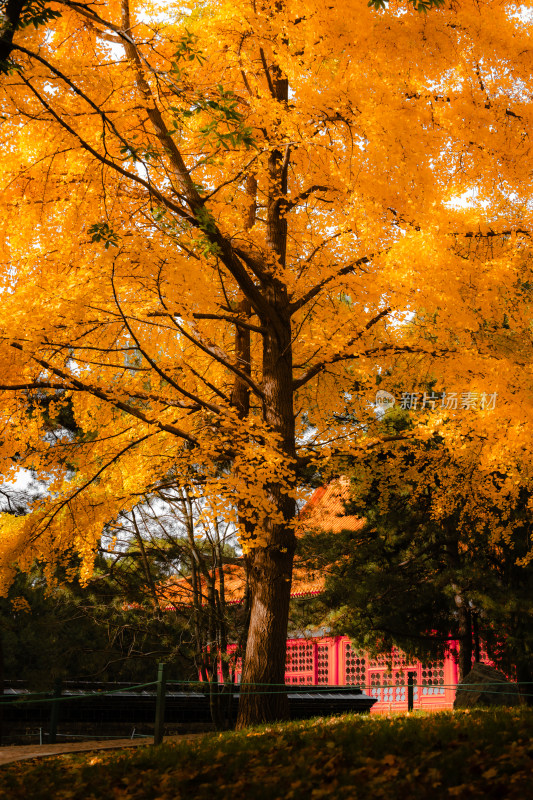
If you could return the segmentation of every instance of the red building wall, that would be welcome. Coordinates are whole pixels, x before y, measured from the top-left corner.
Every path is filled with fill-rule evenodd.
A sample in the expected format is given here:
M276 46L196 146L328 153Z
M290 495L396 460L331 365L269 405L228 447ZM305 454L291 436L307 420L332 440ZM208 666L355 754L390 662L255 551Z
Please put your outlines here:
M414 673L414 709L438 710L453 708L458 675L457 665L451 654L444 659L425 662L410 660L399 650L393 650L390 657L373 658L366 653L355 650L347 636L289 639L287 643L287 655L285 681L287 685L357 686L365 690L367 694L377 698L377 702L372 709L372 713L384 713L407 710L407 687L408 673ZM241 664L236 663L235 682L241 682Z

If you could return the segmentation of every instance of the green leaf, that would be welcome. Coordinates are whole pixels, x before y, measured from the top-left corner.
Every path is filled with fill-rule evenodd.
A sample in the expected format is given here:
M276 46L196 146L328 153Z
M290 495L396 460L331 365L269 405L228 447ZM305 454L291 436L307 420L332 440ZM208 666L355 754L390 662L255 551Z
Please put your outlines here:
M27 0L23 6L17 27L20 31L32 24L36 28L54 19L61 17L61 12L53 10L46 6L44 0Z
M118 234L114 232L107 222L101 223L94 223L88 230L91 242L95 243L98 242L105 242L105 249L108 249L110 246L117 247L120 240L120 238Z

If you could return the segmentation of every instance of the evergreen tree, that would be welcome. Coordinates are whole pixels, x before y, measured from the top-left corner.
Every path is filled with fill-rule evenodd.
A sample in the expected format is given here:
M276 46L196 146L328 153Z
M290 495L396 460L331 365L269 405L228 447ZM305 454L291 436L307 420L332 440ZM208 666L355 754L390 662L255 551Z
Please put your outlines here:
M336 632L350 635L358 645L373 652L388 652L393 644L417 658L439 657L452 642L458 642L460 674L467 674L473 660L480 660L480 640L488 655L507 673L515 672L522 681L532 680L533 625L531 621L533 566L528 559L531 545L530 491L523 486L509 509L487 499L487 486L498 495L507 476L499 472L483 470L480 452L466 444L460 452L449 448L442 436L434 435L424 442L408 440L391 444L386 451L369 451L344 469L351 478L351 499L346 505L346 513L367 520L362 530L337 533L310 532L301 543L302 556L327 573L326 588L322 601ZM406 413L392 412L382 424L389 430L409 426ZM512 538L505 534L509 528L516 532Z

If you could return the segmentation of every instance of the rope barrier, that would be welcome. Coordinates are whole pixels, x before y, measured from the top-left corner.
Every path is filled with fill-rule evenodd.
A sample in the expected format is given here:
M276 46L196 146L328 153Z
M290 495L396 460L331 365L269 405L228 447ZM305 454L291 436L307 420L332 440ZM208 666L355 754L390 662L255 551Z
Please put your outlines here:
M270 690L261 690L247 689L246 694L262 695L291 693L322 694L340 694L359 689L371 693L376 690L387 689L397 690L409 688L407 683L401 684L349 685L326 685L249 683L243 684L226 684L219 683L213 684L221 689L222 695L227 688L227 694L240 693L241 688L266 686L277 687ZM156 681L115 689L79 694L64 694L52 697L43 697L44 693L29 694L13 700L0 702L0 706L21 707L31 705L72 701L116 695L158 685ZM493 686L515 688L520 692L521 686L532 686L533 682L500 682L468 684L413 684L413 690L454 690L464 692L476 692L481 687L486 694L501 694L501 690L492 690L488 688ZM197 690L185 694L198 694L207 695L209 691L209 684L196 681L173 681L168 684L177 685L183 684L194 685ZM527 693L521 692L521 697L533 697L533 693Z
M311 695L324 693L333 694L349 693L350 690L361 689L370 693L377 689L408 689L408 684L384 684L369 686L348 686L336 687L324 685L318 688L315 686L308 686L304 684L286 685L284 689L279 689L272 691L249 691L248 694L261 695L293 693L297 690ZM490 685L509 686L513 686L519 688L517 684L510 684L497 683L493 684L475 684L463 685L459 684L447 685L429 685L413 684L413 689L452 689L469 692L478 691L474 686L481 686L485 687ZM493 691L485 689L483 693L501 694L501 691ZM533 693L521 693L520 697L533 697Z
M310 694L331 693L345 693L355 689L361 689L368 693L378 689L408 689L408 684L392 684L388 683L371 685L332 685L280 684L254 683L227 684L218 683L213 684L223 689L227 687L237 691L242 687L266 686L281 687L270 691L264 690L258 691L250 690L246 693L260 695L290 693L296 690ZM499 682L468 684L413 684L413 689L419 690L428 689L446 689L473 692L477 691L479 687L495 686L517 688L520 692L520 687L533 685L533 682ZM485 688L485 693L501 694L501 691L495 691ZM533 697L532 693L521 693L521 697ZM172 684L187 683L186 681L182 682L173 681ZM202 687L202 683L195 682L197 686ZM202 693L207 693L207 688Z
M448 684L434 682L416 683L417 676L411 673L406 684L389 682L372 685L328 685L249 683L237 684L209 683L196 680L173 681L166 684L165 664L159 664L158 680L133 685L76 694L61 694L60 682L56 683L54 694L36 693L13 697L9 700L4 700L0 705L20 709L47 704L51 704L50 711L49 729L45 734L49 743L55 742L57 737L68 739L93 739L95 734L61 733L57 731L60 702L129 695L136 698L155 701L156 708L153 740L156 745L162 741L164 730L164 715L165 697L169 700L177 695L189 699L194 707L196 701L202 698L203 703L196 704L200 713L205 712L205 702L213 699L210 690L217 689L218 696L223 699L225 694L230 703L242 695L263 695L286 694L298 697L304 702L312 702L312 698L332 699L336 697L340 700L353 693L357 696L363 691L369 694L360 697L365 705L369 705L370 698L390 705L394 704L397 711L407 699L407 710L412 711L415 698L418 705L420 699L444 694L447 689L457 692L480 692L501 696L502 691L518 691L523 698L533 697L533 693L520 692L521 687L532 686L533 682L496 681L484 683ZM105 734L96 738L111 740L126 738L122 735ZM189 691L173 692L171 687L188 687ZM107 704L104 713L118 710ZM43 744L43 728L39 729L40 744ZM157 691L139 692L150 687L157 687ZM147 735L137 734L138 738L152 738ZM130 738L136 737L134 728Z
M79 699L99 697L127 692L151 686L156 685L158 681L153 681L147 683L130 686L118 689L108 690L104 690L95 692L71 695L63 695L51 697L49 696L34 700L31 698L38 697L42 697L43 694L49 695L51 693L34 693L25 695L18 699L10 701L6 701L0 702L0 706L11 706L24 705L77 700Z
M129 735L91 734L75 734L71 733L63 734L56 731L56 737L61 737L71 739L77 738L84 739L91 741L108 739L115 740L146 738L150 739L152 734L142 734L134 733ZM25 733L17 732L16 735L17 739L22 738L38 738L43 735L47 735L49 732L40 727L40 729L30 733Z

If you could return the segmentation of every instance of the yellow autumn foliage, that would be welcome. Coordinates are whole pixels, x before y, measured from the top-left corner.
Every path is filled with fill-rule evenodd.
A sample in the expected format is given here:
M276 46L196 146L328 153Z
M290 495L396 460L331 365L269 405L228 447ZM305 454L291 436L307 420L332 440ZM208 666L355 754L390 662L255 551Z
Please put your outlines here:
M220 0L156 3L139 0L105 0L97 5L48 4L60 17L15 31L0 87L1 216L0 450L6 478L23 466L50 480L50 490L24 519L3 515L0 555L6 575L15 561L27 565L35 555L52 562L74 545L90 572L93 548L105 525L160 483L186 485L201 476L203 488L239 526L245 551L288 553L281 573L290 579L300 467L376 445L375 389L412 393L475 393L478 405L413 409L422 437L441 427L444 436L470 437L482 443L479 470L515 469L532 461L531 216L533 57L530 8L505 0L465 0L423 13L401 0L378 12L359 0L334 6L313 0L287 4L276 0ZM259 558L257 570L263 588L278 581ZM61 414L70 416L76 427L61 428Z

